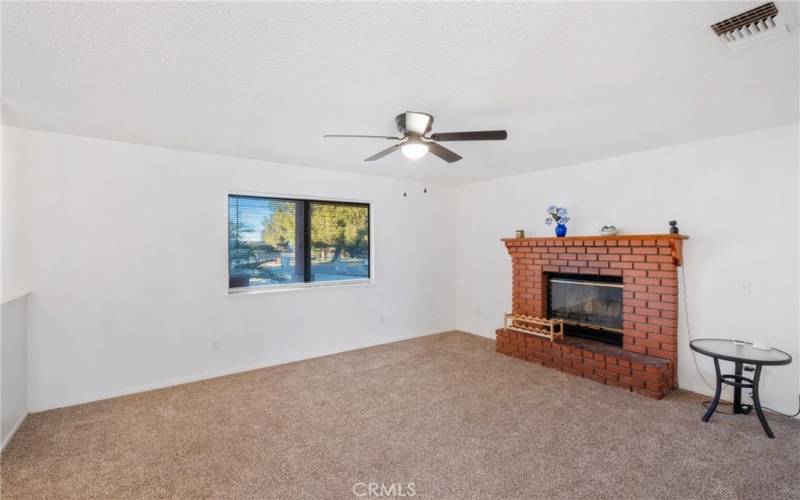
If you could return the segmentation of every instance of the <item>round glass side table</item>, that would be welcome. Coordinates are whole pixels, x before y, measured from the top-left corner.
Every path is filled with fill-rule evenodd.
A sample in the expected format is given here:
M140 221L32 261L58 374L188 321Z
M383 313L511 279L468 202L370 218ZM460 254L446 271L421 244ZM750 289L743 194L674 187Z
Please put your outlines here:
M734 387L734 394L733 411L737 414L747 414L754 408L763 428L770 439L775 437L767 422L760 404L759 395L759 380L763 366L786 365L792 361L792 356L781 350L773 348L767 350L754 348L752 343L726 339L698 339L690 341L690 349L713 358L716 374L716 388L714 398L703 417L703 421L708 422L715 411L719 402L723 383ZM734 374L721 375L719 360L734 362ZM742 405L741 400L741 391L744 387L752 390L753 405ZM753 378L747 378L742 375L744 364L755 366Z

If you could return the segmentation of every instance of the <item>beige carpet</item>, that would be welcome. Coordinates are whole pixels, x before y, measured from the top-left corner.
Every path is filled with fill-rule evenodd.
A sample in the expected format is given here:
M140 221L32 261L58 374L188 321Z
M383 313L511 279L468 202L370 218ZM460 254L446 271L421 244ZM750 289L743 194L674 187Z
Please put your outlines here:
M701 423L701 396L679 391L660 402L494 353L494 341L462 333L452 332L135 395L31 415L2 456L2 498L18 498L354 498L355 483L374 483L413 485L417 498L799 498L800 490L800 421L769 415L777 440L767 439L754 416L715 415L710 424Z

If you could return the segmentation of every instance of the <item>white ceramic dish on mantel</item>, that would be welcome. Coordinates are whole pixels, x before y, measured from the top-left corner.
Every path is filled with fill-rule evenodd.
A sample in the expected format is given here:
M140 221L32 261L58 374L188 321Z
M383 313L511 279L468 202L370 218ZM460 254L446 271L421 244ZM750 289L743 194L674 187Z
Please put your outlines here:
M618 231L613 225L609 226L605 226L605 225L599 230L599 234L602 236L613 236L618 234Z

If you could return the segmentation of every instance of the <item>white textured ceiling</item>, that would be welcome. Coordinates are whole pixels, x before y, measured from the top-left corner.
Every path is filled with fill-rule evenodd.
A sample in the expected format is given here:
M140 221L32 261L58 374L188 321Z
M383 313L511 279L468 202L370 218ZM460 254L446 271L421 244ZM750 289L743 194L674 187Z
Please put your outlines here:
M792 22L792 35L733 54L715 39L708 25L759 3L218 3L5 3L2 7L2 89L3 123L8 125L302 165L457 183L554 167L688 141L798 121L798 63L797 4L777 3ZM394 134L393 116L408 109L434 114L434 132L506 128L510 134L507 142L447 143L465 159L451 166L431 156L414 163L397 154L369 164L361 160L391 144L377 139L322 139L324 133Z

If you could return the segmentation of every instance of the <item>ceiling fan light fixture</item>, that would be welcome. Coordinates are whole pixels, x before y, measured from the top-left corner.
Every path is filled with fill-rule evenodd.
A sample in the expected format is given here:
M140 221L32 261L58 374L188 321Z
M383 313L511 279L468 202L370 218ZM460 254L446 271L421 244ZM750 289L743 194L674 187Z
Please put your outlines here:
M367 135L339 134L329 134L324 137L342 137L387 139L401 141L365 159L366 162L373 162L400 150L405 157L411 160L418 160L429 153L448 163L453 163L463 159L460 155L443 146L438 142L455 141L480 141L507 140L507 130L495 130L469 131L429 134L433 121L433 116L427 113L415 112L407 112L395 116L395 124L402 137Z
M429 146L425 143L420 141L410 141L405 144L401 146L401 151L403 155L409 159L413 160L417 160L423 157L427 154L429 150Z

